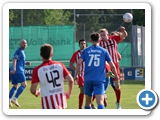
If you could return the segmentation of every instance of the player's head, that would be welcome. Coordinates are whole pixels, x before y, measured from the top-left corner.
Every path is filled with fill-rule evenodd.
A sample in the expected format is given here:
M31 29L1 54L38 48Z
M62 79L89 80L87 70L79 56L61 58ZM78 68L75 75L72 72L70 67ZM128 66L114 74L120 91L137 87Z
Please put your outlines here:
M20 46L23 50L27 47L27 43L26 40L22 39L20 42Z
M86 40L82 39L80 41L79 39L79 44L80 50L84 50L86 47Z
M100 30L100 33L101 39L106 41L106 39L107 41L109 37L108 36L108 30L104 28Z
M92 33L90 37L91 37L91 42L97 42L98 43L100 35L98 34L100 33L95 32L93 33Z
M52 45L48 44L43 44L40 49L40 54L43 59L48 60L52 58L53 54L53 49Z

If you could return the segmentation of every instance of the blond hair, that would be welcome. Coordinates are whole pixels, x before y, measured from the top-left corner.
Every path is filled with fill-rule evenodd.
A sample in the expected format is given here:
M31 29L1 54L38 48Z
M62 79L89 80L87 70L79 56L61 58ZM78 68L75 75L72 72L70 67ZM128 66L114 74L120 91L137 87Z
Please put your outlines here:
M108 34L108 30L105 28L101 29L100 28L100 32L107 32Z

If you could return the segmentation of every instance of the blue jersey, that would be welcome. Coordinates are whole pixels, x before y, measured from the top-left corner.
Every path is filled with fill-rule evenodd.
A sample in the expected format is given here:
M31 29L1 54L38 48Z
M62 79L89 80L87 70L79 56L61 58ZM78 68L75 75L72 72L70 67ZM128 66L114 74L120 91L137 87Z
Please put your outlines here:
M15 52L13 58L13 59L17 59L16 67L16 71L15 74L24 72L25 66L25 61L26 57L24 51L25 50L23 50L19 47ZM13 69L13 65L12 65L10 70L12 71Z
M84 50L83 51L81 55L81 57L85 63L84 77L85 81L91 81L89 80L95 81L93 80L98 81L96 80L101 81L105 81L106 76L105 75L106 71L105 70L106 63L105 63L106 61L109 62L111 61L111 58L107 50L97 45L93 45L89 47Z

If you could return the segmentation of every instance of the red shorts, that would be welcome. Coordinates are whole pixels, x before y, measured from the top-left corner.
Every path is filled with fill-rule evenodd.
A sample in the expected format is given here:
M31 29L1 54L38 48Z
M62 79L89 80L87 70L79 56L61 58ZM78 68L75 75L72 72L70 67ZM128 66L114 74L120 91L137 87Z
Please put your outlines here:
M78 74L78 82L79 88L84 86L84 77L83 76L79 76Z

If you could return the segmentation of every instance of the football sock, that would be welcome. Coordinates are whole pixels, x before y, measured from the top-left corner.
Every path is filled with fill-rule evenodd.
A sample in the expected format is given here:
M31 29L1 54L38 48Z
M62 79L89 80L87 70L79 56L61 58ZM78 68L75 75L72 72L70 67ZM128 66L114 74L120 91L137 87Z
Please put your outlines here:
M85 109L91 109L91 106L85 106Z
M18 98L20 94L24 91L25 88L22 84L18 89L16 94L15 97Z
M85 94L81 93L79 95L79 109L82 109L83 102L84 96L84 95Z
M13 86L10 91L9 94L9 99L11 99L16 89L17 88Z
M120 103L121 93L121 89L115 89L116 96L117 102L118 103Z
M98 109L104 109L104 105L103 104L99 104L98 107Z

